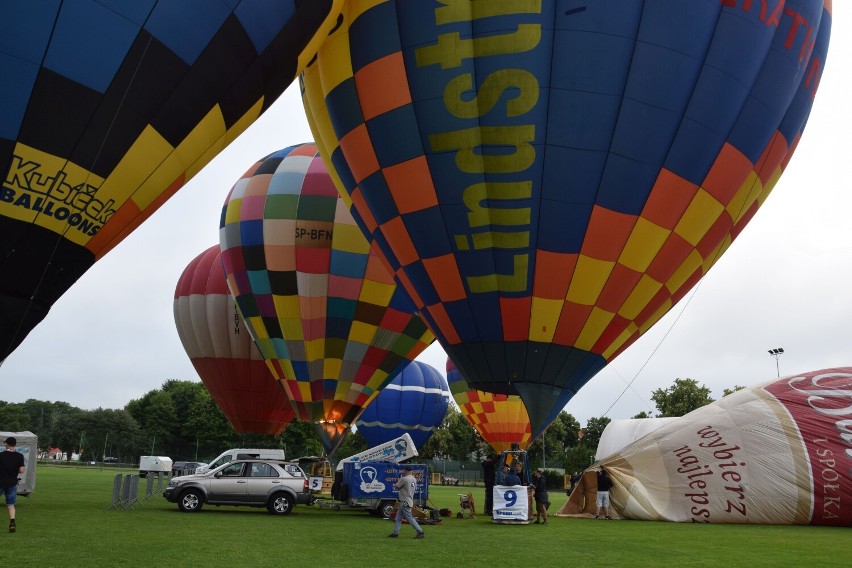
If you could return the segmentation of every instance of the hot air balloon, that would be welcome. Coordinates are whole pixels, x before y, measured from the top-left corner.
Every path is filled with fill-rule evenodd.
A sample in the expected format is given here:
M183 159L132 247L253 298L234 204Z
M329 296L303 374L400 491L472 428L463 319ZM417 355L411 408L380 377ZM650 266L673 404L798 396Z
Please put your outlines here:
M531 424L523 402L518 395L494 394L472 389L467 383L452 361L448 359L446 365L447 381L454 400L465 417L497 454L515 448L526 451L532 441Z
M852 405L852 367L819 370L777 379L738 391L662 426L600 461L594 468L603 465L614 482L611 492L613 506L620 515L633 519L712 523L852 525L852 509L845 506L852 498ZM577 514L584 508L574 494L561 514Z
M267 367L243 323L226 283L219 246L215 245L194 258L185 269L177 284L174 300L174 317L180 339L203 383L234 430L241 433L280 434L295 416L286 395Z
M331 454L362 410L396 374L435 339L401 287L397 287L381 256L371 247L336 190L314 144L306 144L277 151L255 163L233 187L223 209L220 227L220 242L227 281L247 325L270 369L286 390L299 420L316 423L327 453Z
M92 265L146 219L274 102L310 59L337 19L343 0L256 2L241 0L218 2L151 0L143 2L4 2L0 11L0 74L3 94L0 109L0 170L3 174L0 205L0 361L6 358L45 316L57 299Z
M449 403L450 393L447 381L436 369L424 363L413 361L404 368L379 394L364 410L356 422L357 430L371 447L375 447L408 433L417 448L422 448L440 426L446 414Z
M827 51L832 2L817 0L768 3L723 1L671 2L457 2L354 0L344 6L343 21L302 75L303 99L314 136L365 231L372 234L433 331L472 389L522 397L537 436L589 379L647 330L711 268L772 189L796 146L809 113Z

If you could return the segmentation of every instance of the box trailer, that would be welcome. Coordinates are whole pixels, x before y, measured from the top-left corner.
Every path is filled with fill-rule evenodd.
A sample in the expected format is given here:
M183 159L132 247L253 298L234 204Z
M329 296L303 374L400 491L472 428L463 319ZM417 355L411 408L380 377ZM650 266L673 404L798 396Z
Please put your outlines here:
M345 462L342 471L336 472L336 480L332 490L333 501L318 500L317 504L337 510L344 508L362 508L373 514L390 517L398 497L398 490L394 489L394 485L400 477L405 466L391 462L365 461ZM429 473L427 465L411 464L412 474L416 480L414 503L417 507L426 508L428 497Z
M156 474L163 472L167 474L171 472L173 461L171 458L163 456L141 456L140 459L139 473L140 477L146 477L149 473Z
M36 479L36 468L38 449L37 435L29 431L15 432L6 432L0 432L0 440L4 440L10 437L16 438L16 451L24 455L25 470L24 474L20 477L17 489L17 495L28 497L34 490ZM0 446L0 450L4 449Z

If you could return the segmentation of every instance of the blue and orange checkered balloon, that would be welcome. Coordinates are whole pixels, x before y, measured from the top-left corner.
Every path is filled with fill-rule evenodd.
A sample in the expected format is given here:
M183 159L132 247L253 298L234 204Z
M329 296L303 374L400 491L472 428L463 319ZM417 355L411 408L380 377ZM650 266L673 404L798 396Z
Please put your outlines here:
M446 365L447 381L454 400L465 417L483 438L498 454L516 447L521 450L526 450L532 442L531 424L524 404L519 395L495 394L482 391L470 387L452 361L448 357Z
M254 164L233 187L223 208L220 226L220 243L227 282L251 335L273 374L285 389L299 420L316 423L327 452L331 454L359 414L387 383L435 339L423 320L415 312L415 306L402 288L397 286L384 261L357 226L349 210L336 189L314 144L304 144L277 151Z
M521 395L537 436L586 382L662 317L717 261L771 191L797 144L809 114L829 44L831 1L803 0L769 3L726 0L693 2L565 2L554 0L439 2L420 0L349 0L344 7L343 20L302 75L303 99L315 139L366 231L372 233L424 317L471 387L487 392Z

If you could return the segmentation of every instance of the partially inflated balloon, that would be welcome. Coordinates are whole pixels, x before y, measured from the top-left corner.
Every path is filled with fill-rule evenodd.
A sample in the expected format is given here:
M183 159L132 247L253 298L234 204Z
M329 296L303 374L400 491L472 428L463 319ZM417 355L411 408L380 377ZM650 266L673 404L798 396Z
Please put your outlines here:
M499 454L516 446L522 450L527 449L532 441L531 427L528 414L520 397L516 395L494 394L472 389L449 358L446 364L447 380L451 392L462 413L490 446Z
M535 434L541 433L569 399L601 368L648 329L709 270L771 190L792 153L808 116L827 50L831 18L830 0L644 2L535 0L452 2L417 0L350 0L343 9L344 20L303 73L304 101L314 135L366 229L373 234L420 311L472 388L523 397Z
M852 443L852 368L836 368L810 372L779 379L736 392L673 421L601 461L613 480L612 503L620 515L635 519L714 523L800 524L852 526Z
M379 394L363 411L356 423L357 430L371 447L378 446L408 433L417 448L422 448L441 425L446 414L449 403L450 393L446 379L434 367L414 360L404 368Z
M259 161L235 184L226 201L221 218L220 241L229 288L235 296L242 315L266 361L286 391L300 420L318 424L327 453L331 454L362 410L397 373L435 339L402 288L398 287L383 261L364 236L337 192L314 144L283 149Z
M180 339L203 383L220 409L235 431L279 435L294 417L294 413L285 394L271 374L244 325L226 283L219 246L215 245L191 261L182 274L175 289L174 318Z
M220 1L152 0L105 2L83 0L72 2L3 2L0 8L0 170L3 176L0 206L0 362L5 358L48 313L51 306L88 268L139 225L272 104L297 75L336 22L343 0Z

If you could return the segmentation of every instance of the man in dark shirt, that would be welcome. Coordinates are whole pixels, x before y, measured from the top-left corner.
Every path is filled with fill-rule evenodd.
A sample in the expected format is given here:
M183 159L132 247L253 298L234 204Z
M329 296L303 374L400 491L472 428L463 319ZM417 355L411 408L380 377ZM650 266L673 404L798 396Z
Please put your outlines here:
M0 455L0 490L5 496L10 521L9 528L9 532L16 532L15 508L18 480L18 476L24 473L24 459L23 455L15 450L17 440L13 437L8 437L5 441L5 450Z
M494 463L494 455L488 455L482 463L484 481L485 485L485 514L491 515L493 512L493 490L496 480L495 464Z

